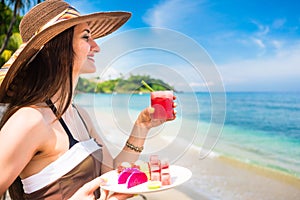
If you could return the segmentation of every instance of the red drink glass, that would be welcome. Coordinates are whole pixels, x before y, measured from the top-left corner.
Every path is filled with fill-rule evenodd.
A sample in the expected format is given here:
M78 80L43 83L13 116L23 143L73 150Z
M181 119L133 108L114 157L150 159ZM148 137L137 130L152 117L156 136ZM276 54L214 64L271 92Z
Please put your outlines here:
M154 91L156 92L151 92L151 105L155 110L152 117L155 119L162 119L166 120L175 118L174 117L173 104L173 91Z

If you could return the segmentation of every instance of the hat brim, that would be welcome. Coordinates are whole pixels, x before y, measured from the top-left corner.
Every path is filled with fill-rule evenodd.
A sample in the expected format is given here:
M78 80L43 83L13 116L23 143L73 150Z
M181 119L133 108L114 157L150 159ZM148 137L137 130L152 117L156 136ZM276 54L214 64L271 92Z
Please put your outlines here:
M40 32L26 43L25 47L19 52L19 54L11 64L7 73L7 77L10 74L14 74L19 67L24 63L31 59L44 45L57 35L62 32L73 26L86 22L89 24L91 31L92 37L95 39L105 36L115 31L123 25L130 17L132 13L124 12L100 12L81 16L61 21L53 25L48 27Z

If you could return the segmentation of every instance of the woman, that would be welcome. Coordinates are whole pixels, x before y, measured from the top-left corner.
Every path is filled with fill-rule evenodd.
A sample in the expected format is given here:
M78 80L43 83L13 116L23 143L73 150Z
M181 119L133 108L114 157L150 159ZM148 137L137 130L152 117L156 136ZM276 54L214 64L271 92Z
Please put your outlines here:
M95 72L94 54L100 51L94 39L104 36L116 30L129 19L130 14L125 12L96 13L84 16L80 16L78 12L68 4L59 0L49 0L37 5L26 14L20 24L20 31L24 44L15 54L5 67L10 67L0 87L0 103L6 104L7 108L3 115L0 124L1 131L0 136L0 196L4 193L6 189L10 187L10 194L13 199L83 199L83 197L99 198L99 190L95 190L95 184L101 184L101 180L95 178L114 168L121 162L126 161L130 162L136 160L143 149L143 145L147 134L150 128L160 125L164 121L151 119L152 109L148 108L141 112L123 149L117 157L113 159L103 142L97 133L87 113L82 109L73 105L72 100L75 87L80 74ZM103 198L124 199L130 196L123 194L116 194Z

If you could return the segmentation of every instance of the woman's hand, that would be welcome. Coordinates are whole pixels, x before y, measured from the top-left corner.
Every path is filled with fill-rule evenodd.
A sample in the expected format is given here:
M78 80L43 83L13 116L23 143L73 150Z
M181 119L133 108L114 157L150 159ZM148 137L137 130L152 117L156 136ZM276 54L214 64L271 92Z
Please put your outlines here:
M149 107L149 108L144 109L139 115L133 127L130 135L123 149L114 160L114 164L115 168L120 164L125 161L130 162L134 162L138 159L141 152L143 150L144 144L150 129L154 127L158 126L166 122L166 120L157 119L153 119L154 108ZM176 118L176 113L177 112L173 111L173 118L167 121L173 120ZM173 103L173 108L175 108L177 104ZM177 97L173 97L174 101Z
M127 199L132 197L135 196L131 194L127 194L117 193L109 194L109 191L107 190L101 190L101 196L99 200L127 200Z
M153 127L159 126L160 125L167 121L170 121L175 119L176 117L176 112L174 109L173 118L171 119L166 120L162 119L153 119L152 116L155 110L153 107L149 107L145 109L139 114L139 115L135 123L136 126L149 129ZM176 108L176 103L173 103L173 108ZM173 100L177 99L175 98L177 97L173 96Z
M101 185L105 185L106 183L107 182L103 179L99 177L92 180L93 181L88 182L81 187L69 200L95 200L94 191L96 191Z
M106 184L107 181L99 177L98 177L83 185L69 200L95 200L94 192L101 186ZM109 191L105 190L102 190L101 192L101 196L99 200L125 200L132 197L134 196L130 194L128 194L114 193L109 195Z

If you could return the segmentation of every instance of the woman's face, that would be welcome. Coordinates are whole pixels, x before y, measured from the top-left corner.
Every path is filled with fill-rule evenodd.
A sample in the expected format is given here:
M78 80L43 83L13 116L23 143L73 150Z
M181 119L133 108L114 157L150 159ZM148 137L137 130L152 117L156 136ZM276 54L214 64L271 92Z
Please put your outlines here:
M78 76L79 74L88 73L94 73L96 70L95 62L94 58L94 54L100 51L99 47L96 43L91 36L90 28L89 27L87 23L83 23L76 26L75 26L74 30L73 43L73 47L75 55L74 60L73 74Z

